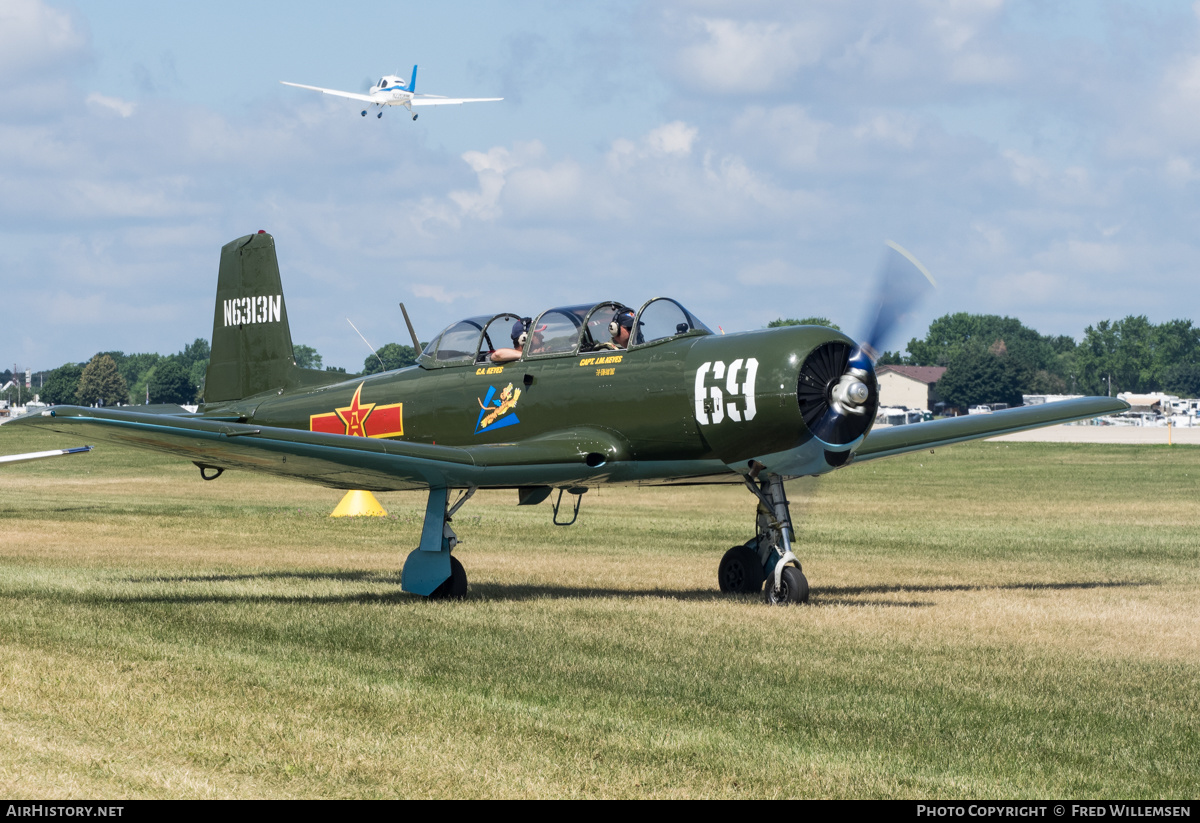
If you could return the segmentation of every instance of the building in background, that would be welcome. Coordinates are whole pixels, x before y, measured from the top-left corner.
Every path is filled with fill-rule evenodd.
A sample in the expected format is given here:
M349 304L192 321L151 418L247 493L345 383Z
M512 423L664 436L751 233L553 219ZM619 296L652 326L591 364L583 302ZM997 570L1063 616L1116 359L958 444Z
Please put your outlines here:
M946 371L946 367L930 366L887 365L876 368L881 406L934 411L936 405L940 400L936 393L936 383Z

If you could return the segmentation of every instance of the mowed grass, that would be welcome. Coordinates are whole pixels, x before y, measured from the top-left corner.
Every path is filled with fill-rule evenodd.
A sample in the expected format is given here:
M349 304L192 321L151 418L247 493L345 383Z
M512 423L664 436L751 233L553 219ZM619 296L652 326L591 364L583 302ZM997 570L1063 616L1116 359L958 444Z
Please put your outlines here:
M751 535L754 500L742 488L604 489L587 493L577 525L551 526L549 505L517 509L515 492L479 492L454 520L471 586L465 602L431 603L400 592L399 565L417 541L425 498L416 492L379 495L391 518L329 519L340 492L233 472L207 483L188 462L101 445L93 454L0 468L0 795L11 797L583 797L1195 798L1200 779L1200 495L1200 448L977 443L854 466L819 481L790 485L813 602L808 607L768 608L757 597L720 597L714 577L722 551ZM0 454L76 445L74 439L0 426Z

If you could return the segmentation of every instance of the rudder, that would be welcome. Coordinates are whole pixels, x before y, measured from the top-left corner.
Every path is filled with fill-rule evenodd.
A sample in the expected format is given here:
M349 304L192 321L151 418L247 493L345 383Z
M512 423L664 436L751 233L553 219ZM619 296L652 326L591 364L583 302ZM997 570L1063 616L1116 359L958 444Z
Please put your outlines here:
M273 237L265 231L236 239L222 247L219 270L210 361L205 382L204 397L206 403L235 400L284 387L294 366L292 342Z

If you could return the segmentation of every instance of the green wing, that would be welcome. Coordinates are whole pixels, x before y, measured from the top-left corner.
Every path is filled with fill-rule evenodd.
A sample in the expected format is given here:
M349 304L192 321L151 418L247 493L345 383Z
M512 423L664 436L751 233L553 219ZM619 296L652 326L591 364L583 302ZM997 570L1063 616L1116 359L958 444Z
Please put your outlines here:
M610 433L581 427L523 441L461 448L411 442L330 434L248 424L193 415L156 414L115 409L60 406L43 413L19 418L6 425L29 425L64 433L83 434L100 441L180 456L202 467L251 470L343 489L382 491L443 487L509 487L530 485L587 483L607 479L605 464L629 459L625 445Z
M1128 410L1129 404L1114 398L1086 397L1081 398L999 411L991 414L966 416L873 430L855 453L855 462L901 454L913 451L1096 417Z

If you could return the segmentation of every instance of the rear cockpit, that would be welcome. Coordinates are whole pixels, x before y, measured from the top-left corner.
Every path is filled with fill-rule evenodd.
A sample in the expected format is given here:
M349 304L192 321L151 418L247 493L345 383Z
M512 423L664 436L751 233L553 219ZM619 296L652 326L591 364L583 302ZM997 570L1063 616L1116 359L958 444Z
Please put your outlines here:
M713 334L708 328L676 301L669 298L654 298L636 310L616 301L553 308L545 311L535 319L511 313L469 318L452 324L430 342L418 358L418 364L426 368L475 363L496 363L564 356L597 351L634 349L681 337ZM629 332L626 336L619 333L621 325Z

